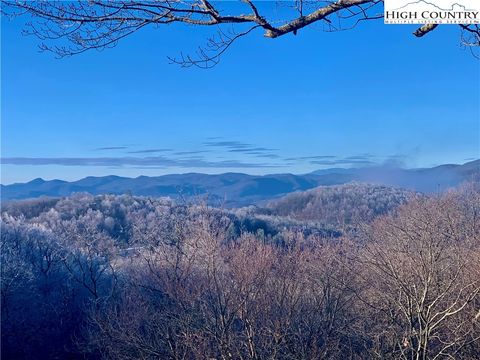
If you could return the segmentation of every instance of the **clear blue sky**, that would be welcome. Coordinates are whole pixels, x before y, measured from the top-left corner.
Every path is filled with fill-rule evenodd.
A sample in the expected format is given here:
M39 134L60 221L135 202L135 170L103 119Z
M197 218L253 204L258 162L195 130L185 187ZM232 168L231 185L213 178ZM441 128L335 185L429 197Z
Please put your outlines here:
M445 163L462 163L479 156L480 125L479 62L459 46L459 29L455 26L443 26L421 40L412 36L413 27L402 25L383 25L382 20L363 24L355 30L336 33L324 33L315 26L275 40L265 39L259 31L233 45L217 67L207 70L192 68L184 69L168 63L167 56L191 51L204 42L211 30L180 26L144 30L120 42L117 47L100 52L93 51L59 61L51 54L38 52L38 39L20 35L21 19L12 22L2 19L2 44L1 95L2 183L23 182L37 177L72 180L91 175L99 176L111 174L129 176L192 172L217 173L231 171L259 174L281 172L303 173L326 167L356 167L393 161L407 167L422 167Z

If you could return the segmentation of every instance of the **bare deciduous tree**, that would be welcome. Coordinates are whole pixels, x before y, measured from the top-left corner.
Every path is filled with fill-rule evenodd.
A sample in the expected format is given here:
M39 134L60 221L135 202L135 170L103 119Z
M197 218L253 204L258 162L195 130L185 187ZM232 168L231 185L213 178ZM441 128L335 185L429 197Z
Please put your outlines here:
M219 2L211 2L206 0L178 1L159 0L155 1L44 1L2 0L5 13L13 16L27 14L32 18L26 29L26 33L35 35L43 41L41 49L55 52L60 57L81 53L90 49L102 49L115 46L118 41L148 26L160 26L176 23L181 23L196 26L216 27L216 33L207 40L207 44L199 48L194 56L182 54L179 58L169 58L172 62L185 66L211 67L218 63L220 57L236 40L258 30L263 32L264 37L272 39L289 34L296 34L305 27L320 24L323 30L330 32L354 28L362 21L379 19L383 18L382 0L354 0L320 1L266 2L245 0L233 5ZM470 48L480 45L480 30L478 25L460 25L462 32L462 44ZM424 25L414 32L414 36L421 37L436 29L437 25ZM50 45L56 40L57 45Z
M179 206L157 199L106 195L98 196L80 195L59 200L51 207L32 203L37 212L24 205L7 207L16 217L2 212L1 233L2 357L24 359L35 357L41 348L45 358L156 359L367 359L475 359L480 353L480 192L476 184L445 194L412 198L393 213L377 219L345 237L329 236L321 232L308 233L296 228L284 228L279 236L283 239L277 243L253 226L250 232L231 232L232 214L225 210L193 205Z
M388 217L375 222L369 235L364 256L361 260L366 269L364 290L368 295L371 314L377 318L372 329L377 340L376 354L382 358L422 359L465 358L480 339L480 324L477 317L480 286L479 265L480 233L478 192L470 191L464 193L452 193L437 199L419 199L408 204L401 209L396 217ZM478 355L478 348L472 353Z

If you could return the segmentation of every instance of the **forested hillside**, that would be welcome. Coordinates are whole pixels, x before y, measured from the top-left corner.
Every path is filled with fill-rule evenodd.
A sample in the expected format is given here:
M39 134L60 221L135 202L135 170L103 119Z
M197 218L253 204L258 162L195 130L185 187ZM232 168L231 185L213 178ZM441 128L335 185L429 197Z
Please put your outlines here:
M0 360L480 360L480 76L480 0L297 0L293 1L127 0L0 0L1 31L0 132Z
M303 221L318 221L342 229L350 227L356 224L370 222L377 216L386 214L416 196L422 196L411 191L388 187L357 183L351 183L345 185L320 187L307 191L293 193L269 203L268 207L273 214L284 216Z
M42 199L10 203L2 208L1 231L2 358L9 359L268 359L359 359L440 358L473 359L479 354L480 254L480 189L474 183L442 194L429 197L382 187L351 184L294 194L263 209L255 207L227 210L198 203L176 203L169 199L156 199L145 197L79 194L61 199Z

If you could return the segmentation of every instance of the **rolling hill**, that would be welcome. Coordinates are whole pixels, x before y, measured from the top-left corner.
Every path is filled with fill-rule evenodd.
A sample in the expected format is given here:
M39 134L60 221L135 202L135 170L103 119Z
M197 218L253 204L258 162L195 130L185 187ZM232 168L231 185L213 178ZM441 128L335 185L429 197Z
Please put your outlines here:
M280 174L257 176L239 173L230 173L211 175L195 173L177 174L154 177L141 176L133 178L115 176L95 177L88 177L72 182L60 180L45 180L38 178L26 183L18 183L1 186L2 201L40 197L44 196L53 197L65 196L78 192L87 192L93 194L119 194L130 193L134 195L152 196L156 197L167 196L175 198L197 196L208 197L209 201L231 207L252 204L280 197L289 193L306 190L325 185L338 185L354 181L398 187L423 192L433 192L443 190L474 178L478 180L480 172L480 159L462 165L448 164L432 168L412 169L405 169L382 167L374 167L351 169L326 169L304 175Z

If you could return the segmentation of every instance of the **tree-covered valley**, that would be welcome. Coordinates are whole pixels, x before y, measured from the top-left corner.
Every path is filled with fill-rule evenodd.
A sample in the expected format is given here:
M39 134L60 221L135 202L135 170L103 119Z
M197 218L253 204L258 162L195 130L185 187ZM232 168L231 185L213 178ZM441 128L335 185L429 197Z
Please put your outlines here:
M383 186L351 183L294 193L260 206L229 208L213 207L198 199L192 202L130 195L91 195L83 193L61 198L46 198L9 202L2 206L1 235L2 357L13 359L300 359L437 359L441 358L474 359L479 353L480 315L480 190L477 183L469 183L439 194L429 195Z
M201 0L0 0L0 356L2 360L480 360L480 0L363 0L223 1Z

